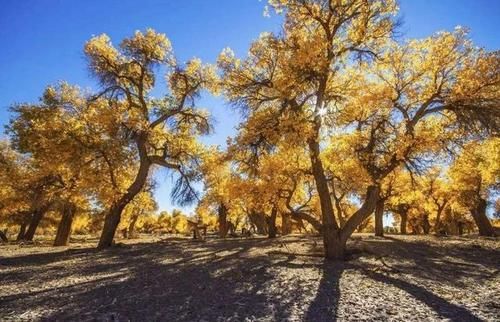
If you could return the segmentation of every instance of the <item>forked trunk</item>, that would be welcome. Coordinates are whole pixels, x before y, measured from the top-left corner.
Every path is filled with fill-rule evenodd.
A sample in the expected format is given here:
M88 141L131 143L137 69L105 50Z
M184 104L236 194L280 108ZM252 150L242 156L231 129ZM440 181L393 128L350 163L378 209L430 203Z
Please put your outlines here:
M375 211L375 236L378 236L383 237L384 235L383 219L384 209L384 201L380 199L377 203Z
M446 202L445 202L441 205L437 204L438 209L437 209L435 225L434 226L434 232L436 233L440 233L441 229L441 217L442 213L446 206Z
M75 205L69 203L64 205L61 220L59 223L54 244L54 246L68 246L70 237L72 225L73 220L75 211Z
M471 213L477 226L479 230L479 235L484 236L495 236L495 230L492 225L486 214L487 203L485 199L480 199L476 207L471 209Z

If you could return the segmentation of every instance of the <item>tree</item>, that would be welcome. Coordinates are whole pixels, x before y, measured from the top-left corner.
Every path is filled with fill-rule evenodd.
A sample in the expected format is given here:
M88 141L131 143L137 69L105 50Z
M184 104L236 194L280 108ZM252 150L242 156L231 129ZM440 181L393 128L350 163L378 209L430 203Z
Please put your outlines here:
M500 180L500 161L499 157L500 145L500 139L493 138L484 142L479 142L475 141L466 145L462 153L453 164L450 170L450 176L452 179L452 185L457 197L457 201L459 205L469 210L479 230L479 234L483 236L495 236L495 231L491 223L486 214L487 204L489 195L493 189L498 189Z
M271 6L277 10L286 12L283 36L264 34L251 46L248 58L244 61L236 60L228 50L219 57L219 65L223 73L223 86L226 97L235 104L245 107L250 115L245 130L254 129L255 133L253 145L265 148L267 143L275 141L287 134L294 141L301 140L308 147L311 167L320 201L323 226L323 240L326 258L343 258L346 240L364 218L366 213L371 213L375 203L376 187L370 187L367 192L368 200L351 218L342 229L335 219L328 183L321 158L321 134L324 123L324 115L331 110L349 85L351 76L346 74L342 77L345 64L353 54L360 55L377 52L379 47L391 33L392 25L390 17L396 10L394 1L348 1L336 4L325 1L300 1L271 1Z
M125 191L112 204L107 214L98 247L103 248L111 245L124 207L143 189L153 164L176 171L179 177L172 192L173 198L185 204L194 201L197 195L190 182L199 177L195 169L201 147L196 142L197 135L207 133L210 127L207 114L194 106L195 100L202 89L214 89L216 75L210 67L202 65L199 59L191 60L182 66L174 59L170 42L165 36L150 29L144 33L136 32L134 36L123 40L118 49L112 45L108 36L102 35L92 38L85 46L85 53L89 62L89 68L103 88L93 99L106 98L114 118L121 121L122 125L129 134L130 147L137 155L138 170L133 180ZM152 98L151 93L155 83L155 68L160 65L167 70L168 93L161 99Z

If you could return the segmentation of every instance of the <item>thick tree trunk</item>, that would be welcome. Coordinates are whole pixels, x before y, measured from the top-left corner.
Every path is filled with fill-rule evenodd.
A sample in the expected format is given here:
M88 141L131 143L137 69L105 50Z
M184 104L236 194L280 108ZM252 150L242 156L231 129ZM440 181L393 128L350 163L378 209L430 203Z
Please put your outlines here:
M112 246L114 237L121 218L121 214L126 206L143 188L147 180L149 170L152 164L147 154L147 148L146 146L147 134L140 134L136 140L136 144L139 152L140 162L139 169L135 178L125 194L120 197L117 201L113 203L105 218L104 225L98 245L99 249L110 247Z
M383 237L384 235L383 219L384 211L384 201L380 199L380 200L377 201L375 212L375 236Z
M21 221L20 227L16 240L19 241L23 240L26 233L27 223L28 222L24 221L22 223Z
M287 235L291 233L292 233L292 227L291 214L289 213L283 213L282 216L282 235Z
M133 215L129 224L127 237L128 239L132 239L136 237L135 234L135 226L137 221L139 217L139 214L135 214L137 215Z
M36 232L36 230L44 216L45 215L46 207L42 207L37 209L33 212L29 226L25 234L24 235L23 240L30 241L32 241Z
M479 199L477 206L471 210L472 216L479 230L479 235L484 236L495 236L495 231L491 223L486 214L487 202L483 199Z
M275 207L273 207L271 213L271 215L267 218L268 228L268 238L276 238L277 234L276 220L277 214L277 208Z
M229 228L227 220L227 209L226 207L222 202L219 206L218 211L218 216L219 236L220 238L224 238L228 235L227 234Z
M400 225L400 234L406 235L407 233L407 222L408 216L407 212L403 212L405 211L401 212L399 214L401 218Z
M64 205L61 220L58 226L56 237L54 242L54 246L68 246L71 233L72 224L76 207L74 204L69 203Z
M320 157L320 147L319 142L315 139L310 139L308 142L312 173L315 179L316 186L320 202L322 218L322 229L324 252L324 256L329 259L342 260L343 258L344 250L339 250L339 247L342 248L342 243L340 243L339 226L335 220L332 202L329 189L328 184Z

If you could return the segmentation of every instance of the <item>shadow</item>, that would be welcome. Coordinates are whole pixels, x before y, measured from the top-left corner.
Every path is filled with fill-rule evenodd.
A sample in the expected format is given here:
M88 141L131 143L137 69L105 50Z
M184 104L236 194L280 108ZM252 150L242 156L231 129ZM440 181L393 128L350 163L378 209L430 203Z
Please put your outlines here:
M419 240L414 237L406 236L400 237L386 236L382 238L373 238L363 239L363 243L370 249L371 255L382 257L391 262L391 267L395 270L411 274L415 277L458 287L466 287L465 279L472 279L479 281L490 278L498 273L498 264L500 260L500 251L478 247L473 244L458 244L451 240L442 240L428 236L430 240Z
M451 320L452 321L468 321L473 322L482 320L477 317L467 309L461 306L453 304L438 296L422 287L416 285L384 274L373 272L364 272L367 276L374 280L388 285L392 285L404 291L412 296L416 299L424 303L431 308L442 318Z
M338 305L340 297L340 281L344 267L344 263L337 263L325 260L324 261L322 267L322 275L317 292L316 296L310 304L305 317L305 321L336 321L337 317Z
M490 249L475 249L453 244L441 246L427 244L419 241L394 238L358 240L354 247L367 246L372 252L351 251L353 258L347 263L329 262L318 256L317 239L310 237L288 237L271 240L264 238L232 239L228 240L212 239L202 242L179 238L150 243L123 244L101 251L89 247L52 252L24 255L0 259L0 320L16 320L141 321L145 320L188 321L290 321L330 321L341 320L358 311L372 318L359 301L372 301L380 306L390 302L391 306L398 305L396 295L384 293L398 289L408 295L410 308L416 302L422 303L422 309L436 312L440 317L455 320L479 321L476 315L477 307L471 309L451 303L439 294L439 287L435 292L425 286L443 283L452 291L466 290L462 286L468 277L479 281L492 280L491 272L497 269L498 252ZM390 266L405 274L388 276L379 272L386 269L377 258L381 254ZM384 284L391 287L377 287Z

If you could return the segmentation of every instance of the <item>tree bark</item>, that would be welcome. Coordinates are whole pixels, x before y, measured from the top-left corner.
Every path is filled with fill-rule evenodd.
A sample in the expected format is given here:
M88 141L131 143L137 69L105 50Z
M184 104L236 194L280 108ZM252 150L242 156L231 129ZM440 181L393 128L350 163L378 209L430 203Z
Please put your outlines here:
M218 210L218 216L219 236L221 238L226 238L228 230L227 215L227 207L222 203L220 203Z
M34 237L36 230L44 216L48 206L43 206L38 208L34 211L28 228L22 239L28 241L32 241Z
M54 246L68 246L71 233L72 224L76 207L74 204L68 203L63 206L63 211L61 219L59 223L54 244Z
M273 207L271 213L271 215L267 218L268 226L268 238L276 238L277 234L276 220L277 214L277 208L275 207Z
M399 213L399 214L401 218L400 225L400 234L406 235L407 233L407 223L408 215L406 211L403 211Z
M100 249L112 246L114 237L121 218L121 214L126 206L142 189L146 183L151 163L147 154L146 141L147 137L146 134L140 134L137 139L136 144L139 151L140 163L139 169L135 178L125 194L120 197L117 201L113 203L105 218L104 226L102 232L98 245Z
M495 230L492 225L486 214L487 203L485 199L480 198L476 206L471 211L472 216L479 230L479 236L496 236Z
M283 213L282 216L282 235L287 235L291 233L292 231L291 213Z
M344 256L344 251L342 246L340 242L340 234L338 225L335 220L332 202L328 186L328 184L320 156L320 147L319 142L315 139L309 139L308 142L312 173L315 179L316 186L320 202L322 218L322 229L324 252L324 256L329 259L342 260ZM319 135L319 128L317 128L318 133L317 138Z
M383 237L384 235L383 219L384 211L384 201L380 198L377 202L375 212L375 236Z
M26 233L27 223L27 221L23 220L23 222L21 222L20 227L16 240L19 241L23 240Z

